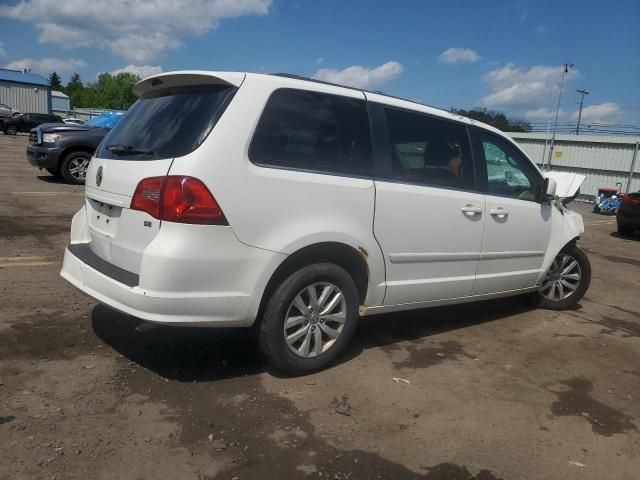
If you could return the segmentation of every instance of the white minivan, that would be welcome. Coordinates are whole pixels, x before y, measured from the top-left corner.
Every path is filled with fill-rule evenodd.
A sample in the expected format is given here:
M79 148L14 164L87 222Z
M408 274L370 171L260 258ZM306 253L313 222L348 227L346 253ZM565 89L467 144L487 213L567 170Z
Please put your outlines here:
M85 204L74 217L61 275L80 290L110 307L150 322L188 326L254 327L263 353L275 367L295 375L322 369L339 355L355 332L358 318L376 314L525 294L543 308L571 308L582 298L590 282L590 262L575 242L584 230L581 216L566 209L560 197L574 197L580 181L543 175L512 140L494 128L472 120L403 99L289 75L195 71L162 73L142 80L133 89L139 99L97 149L87 171Z

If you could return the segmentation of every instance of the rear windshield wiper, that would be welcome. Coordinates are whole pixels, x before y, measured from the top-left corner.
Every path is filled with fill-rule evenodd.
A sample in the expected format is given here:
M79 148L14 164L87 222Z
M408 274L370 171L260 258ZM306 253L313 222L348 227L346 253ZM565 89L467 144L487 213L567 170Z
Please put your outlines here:
M116 155L152 155L154 151L146 149L138 149L133 147L129 145L109 145L105 148Z

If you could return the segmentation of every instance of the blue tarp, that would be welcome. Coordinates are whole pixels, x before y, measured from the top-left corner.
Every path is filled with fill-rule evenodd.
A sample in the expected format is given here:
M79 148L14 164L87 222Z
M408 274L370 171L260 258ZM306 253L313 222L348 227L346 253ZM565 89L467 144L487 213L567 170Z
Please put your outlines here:
M104 112L88 121L87 124L89 126L96 127L109 128L113 128L127 111L107 111L109 112Z

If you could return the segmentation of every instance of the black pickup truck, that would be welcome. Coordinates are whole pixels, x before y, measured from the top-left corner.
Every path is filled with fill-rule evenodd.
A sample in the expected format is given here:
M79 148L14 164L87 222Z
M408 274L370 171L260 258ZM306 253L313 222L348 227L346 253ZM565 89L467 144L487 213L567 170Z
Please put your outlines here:
M63 179L68 183L75 184L84 184L87 167L95 151L102 140L116 123L124 112L110 112L105 121L97 117L91 120L86 125L62 124L43 124L31 130L27 150L27 159L33 165Z

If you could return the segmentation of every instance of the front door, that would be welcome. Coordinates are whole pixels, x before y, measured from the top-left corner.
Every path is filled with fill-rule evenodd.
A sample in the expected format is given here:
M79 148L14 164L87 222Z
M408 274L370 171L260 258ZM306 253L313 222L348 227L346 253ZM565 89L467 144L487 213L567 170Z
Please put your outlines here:
M382 141L378 135L375 141L384 145L389 168L376 175L376 198L374 232L384 254L386 270L386 292L384 304L393 305L464 297L471 294L480 254L485 217L484 194L474 192L474 171L465 125L414 112L379 106L376 114L379 119L378 128L384 131Z
M482 253L478 267L473 294L485 294L534 287L542 270L544 257L549 241L551 226L552 205L538 201L544 182L540 173L524 155L506 141L496 136L476 130L474 134L475 151L486 168L486 218Z

